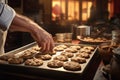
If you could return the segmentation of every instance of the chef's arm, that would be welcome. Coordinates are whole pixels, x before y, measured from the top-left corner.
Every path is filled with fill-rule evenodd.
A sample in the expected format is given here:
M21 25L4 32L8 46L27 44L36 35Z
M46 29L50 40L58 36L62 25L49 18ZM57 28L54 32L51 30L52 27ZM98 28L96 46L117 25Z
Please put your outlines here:
M42 47L42 51L44 52L48 51L52 51L52 50L54 46L54 42L52 36L46 31L42 28L36 23L30 19L24 16L17 14L16 14L13 20L9 29L11 31L16 31L29 32L36 42L37 42L40 47Z

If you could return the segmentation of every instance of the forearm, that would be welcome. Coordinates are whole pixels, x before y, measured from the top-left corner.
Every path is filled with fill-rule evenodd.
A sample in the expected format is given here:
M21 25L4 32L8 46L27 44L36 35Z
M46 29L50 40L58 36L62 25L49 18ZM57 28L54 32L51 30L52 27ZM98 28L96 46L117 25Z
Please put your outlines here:
M19 31L33 33L31 32L36 31L37 27L38 28L42 31L45 31L40 27L39 26L39 25L35 23L30 19L24 16L17 14L16 14L15 18L13 20L9 30L12 31Z

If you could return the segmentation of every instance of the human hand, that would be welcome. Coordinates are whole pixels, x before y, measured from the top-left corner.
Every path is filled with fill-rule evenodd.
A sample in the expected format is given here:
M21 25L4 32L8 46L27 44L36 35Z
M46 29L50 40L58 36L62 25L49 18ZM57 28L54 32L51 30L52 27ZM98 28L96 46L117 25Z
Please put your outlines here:
M41 28L40 27L38 28L39 27L36 28L35 26L34 31L31 35L32 35L32 36L38 44L39 47L41 47L41 51L44 52L52 52L54 47L54 42L51 34L50 34Z

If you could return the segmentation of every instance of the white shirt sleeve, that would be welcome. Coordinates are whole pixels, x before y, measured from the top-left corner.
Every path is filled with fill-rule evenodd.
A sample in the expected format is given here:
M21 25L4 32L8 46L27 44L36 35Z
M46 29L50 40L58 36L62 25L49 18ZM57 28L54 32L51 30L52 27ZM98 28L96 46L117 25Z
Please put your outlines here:
M6 5L8 4L0 3L0 29L2 29L4 31L10 28L8 27L11 25L12 21L15 16L16 12L15 14L14 8L13 10L10 6Z

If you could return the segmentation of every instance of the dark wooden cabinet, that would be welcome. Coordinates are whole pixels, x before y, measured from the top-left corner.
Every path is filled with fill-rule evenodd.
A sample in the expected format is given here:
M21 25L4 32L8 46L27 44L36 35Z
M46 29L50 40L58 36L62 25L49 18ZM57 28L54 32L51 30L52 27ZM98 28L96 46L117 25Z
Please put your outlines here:
M39 0L23 0L23 12L26 13L38 13L40 9L40 7Z
M5 45L5 52L7 52L18 48L28 44L34 41L30 34L29 33L17 32L8 32Z
M17 32L11 33L9 31L6 39L5 48L6 53L7 52L14 49L19 47L21 45L22 41L21 39L22 35L19 33Z

